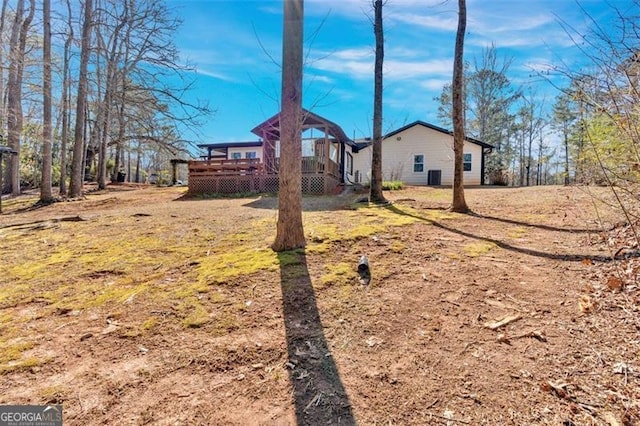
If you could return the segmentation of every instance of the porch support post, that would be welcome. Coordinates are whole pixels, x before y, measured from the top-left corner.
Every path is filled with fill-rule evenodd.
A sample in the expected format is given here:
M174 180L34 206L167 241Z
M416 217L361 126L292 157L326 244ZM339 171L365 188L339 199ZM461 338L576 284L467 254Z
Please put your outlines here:
M340 141L340 150L339 167L340 179L340 183L345 183L345 155L346 150L344 141Z
M262 135L263 143L263 152L264 158L263 160L265 164L266 172L269 174L273 173L275 168L275 148L272 144L272 141L269 134L264 130Z
M325 157L324 168L323 172L325 175L327 174L329 169L330 155L330 150L328 132L328 128L325 124L324 129Z
M177 170L178 162L175 160L171 160L172 170L172 185L176 185L177 183Z

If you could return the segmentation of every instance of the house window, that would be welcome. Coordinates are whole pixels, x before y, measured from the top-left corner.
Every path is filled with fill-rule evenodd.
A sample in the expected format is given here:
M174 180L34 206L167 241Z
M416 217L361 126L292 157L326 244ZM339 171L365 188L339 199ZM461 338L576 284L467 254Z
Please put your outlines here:
M472 154L468 153L464 153L466 154L463 154L463 170L466 171L471 171L472 169Z
M245 154L245 158L248 159L253 159L257 158L256 152L254 151L250 152L246 152Z
M237 160L242 158L242 153L238 152L234 152L232 153L231 154L231 159Z
M424 155L414 155L414 159L413 170L414 173L420 173L424 172Z
M347 174L352 175L353 173L353 157L351 153L347 152L346 155L346 168Z
M337 162L338 152L337 148L332 144L330 146L330 158L333 162Z

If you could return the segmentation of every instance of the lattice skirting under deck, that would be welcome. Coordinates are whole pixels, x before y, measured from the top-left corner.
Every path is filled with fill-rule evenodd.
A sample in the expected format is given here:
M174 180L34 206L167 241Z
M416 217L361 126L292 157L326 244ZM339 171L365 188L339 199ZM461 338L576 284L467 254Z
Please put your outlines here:
M202 177L191 175L189 177L189 193L194 194L222 194L245 193L273 193L278 192L278 188L279 180L277 175L255 176L208 176ZM339 183L338 179L332 176L316 174L305 174L302 178L302 192L308 194L330 194L334 192Z

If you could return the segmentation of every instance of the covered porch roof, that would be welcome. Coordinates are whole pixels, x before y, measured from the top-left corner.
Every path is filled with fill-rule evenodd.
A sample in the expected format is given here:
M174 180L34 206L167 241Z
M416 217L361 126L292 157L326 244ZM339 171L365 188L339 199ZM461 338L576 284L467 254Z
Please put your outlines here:
M328 137L333 138L336 142L345 144L353 147L357 146L352 140L348 138L342 128L335 123L305 109L302 110L304 118L302 130L315 129L326 133ZM274 141L280 139L280 113L277 114L255 127L251 132L265 140Z

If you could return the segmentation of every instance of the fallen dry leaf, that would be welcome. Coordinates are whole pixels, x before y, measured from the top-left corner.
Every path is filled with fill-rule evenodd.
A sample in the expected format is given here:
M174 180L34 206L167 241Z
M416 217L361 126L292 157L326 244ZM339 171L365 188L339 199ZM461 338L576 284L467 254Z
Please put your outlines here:
M623 281L619 278L614 276L610 276L612 277L609 277L606 284L609 289L613 291L620 291L623 289L624 285Z
M566 389L569 384L562 382L547 381L540 384L540 388L545 392L554 394L559 397L563 399L568 398L568 393Z
M610 412L604 412L602 416L605 421L611 426L621 426L621 423L616 419L615 415Z
M589 313L595 311L596 307L597 307L597 303L594 298L588 295L582 295L579 301L579 311L584 314Z
M367 337L366 342L369 347L373 347L377 345L379 345L383 343L383 340L375 336L372 336L368 338Z

